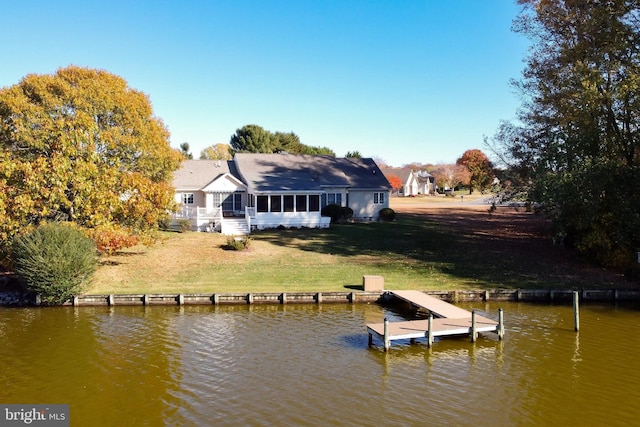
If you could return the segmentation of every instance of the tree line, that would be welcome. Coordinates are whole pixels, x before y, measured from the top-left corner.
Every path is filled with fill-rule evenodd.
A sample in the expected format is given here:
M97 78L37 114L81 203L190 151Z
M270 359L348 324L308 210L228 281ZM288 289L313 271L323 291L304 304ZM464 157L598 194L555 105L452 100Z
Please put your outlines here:
M532 44L521 79L513 82L523 99L516 122L504 122L488 144L505 165L505 194L534 203L553 218L556 236L589 258L603 265L623 268L632 277L638 277L638 262L637 253L640 249L640 138L640 2L636 0L519 0L523 12L514 21L513 30L530 38Z
M304 155L321 155L336 156L335 152L329 148L325 147L318 147L306 145L302 143L298 135L293 132L272 132L265 129L258 125L253 124L249 124L237 129L230 139L229 144L215 144L202 150L199 158L202 160L227 160L232 159L235 153L285 153ZM188 159L193 158L193 156L189 151L189 143L183 143L180 147L183 156ZM360 156L358 152L347 152L346 157L356 157Z

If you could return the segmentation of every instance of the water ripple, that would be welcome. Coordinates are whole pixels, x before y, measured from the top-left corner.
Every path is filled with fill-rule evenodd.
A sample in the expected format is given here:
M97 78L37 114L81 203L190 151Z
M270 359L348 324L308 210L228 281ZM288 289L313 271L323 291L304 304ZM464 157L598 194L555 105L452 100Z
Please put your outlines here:
M373 305L316 305L161 307L106 307L0 310L0 362L6 367L0 380L0 402L70 402L75 425L134 425L299 426L438 425L631 425L640 415L638 407L640 374L633 368L640 341L634 330L640 311L592 304L581 309L581 332L574 332L571 306L505 304L506 337L502 342L489 333L473 344L466 338L438 340L430 349L423 343L396 342L388 353L378 345L368 349L365 323L404 318L410 314ZM481 308L495 315L495 303Z

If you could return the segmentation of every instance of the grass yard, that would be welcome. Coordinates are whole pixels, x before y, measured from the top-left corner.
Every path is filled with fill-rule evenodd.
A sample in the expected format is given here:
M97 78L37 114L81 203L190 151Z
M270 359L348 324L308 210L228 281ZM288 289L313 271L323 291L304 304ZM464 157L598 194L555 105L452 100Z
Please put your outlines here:
M553 245L547 233L549 223L540 216L510 208L501 208L490 215L486 206L446 206L413 199L392 204L397 213L396 221L334 225L329 229L273 230L253 233L250 249L243 251L225 250L226 237L213 233L166 233L162 242L152 247L136 247L103 259L93 284L86 292L92 294L121 293L199 293L321 291L339 291L360 286L364 274L383 275L386 289L415 289L568 288L584 288L627 287L632 285L619 274L588 266L569 249Z

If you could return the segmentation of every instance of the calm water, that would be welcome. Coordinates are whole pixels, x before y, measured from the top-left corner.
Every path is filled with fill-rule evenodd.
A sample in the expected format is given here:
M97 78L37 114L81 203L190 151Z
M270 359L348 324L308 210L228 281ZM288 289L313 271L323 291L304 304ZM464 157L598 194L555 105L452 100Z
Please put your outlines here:
M431 350L423 344L395 343L389 353L367 346L366 323L382 321L385 316L401 320L401 313L376 305L331 305L152 307L14 309L0 308L0 365L0 403L70 403L72 426L158 425L275 426L378 425L464 425L475 426L628 425L640 423L640 333L640 308L603 305L582 306L580 333L574 333L572 307L505 303L461 304L465 308L478 308L495 315L499 307L505 308L506 337L501 343L489 334L472 345L467 338L439 340Z

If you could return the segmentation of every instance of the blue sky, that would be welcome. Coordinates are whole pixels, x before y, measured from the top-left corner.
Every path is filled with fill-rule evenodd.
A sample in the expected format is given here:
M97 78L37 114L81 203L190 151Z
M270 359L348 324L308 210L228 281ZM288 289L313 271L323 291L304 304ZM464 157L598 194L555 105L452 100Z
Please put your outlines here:
M508 80L520 78L528 43L524 37L510 32L511 22L520 10L513 0L340 1L336 0L231 1L27 1L4 3L0 38L4 41L0 79L0 88L16 84L29 73L48 74L71 64L107 70L124 78L131 87L145 92L171 133L172 146L188 141L196 158L204 147L228 142L235 130L247 124L257 124L270 131L295 132L304 144L332 148L339 157L354 150L397 167L410 162L433 163L454 162L466 149L483 148L483 136L493 136L501 120L512 120L520 103Z

